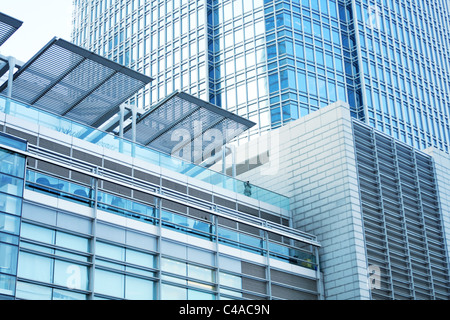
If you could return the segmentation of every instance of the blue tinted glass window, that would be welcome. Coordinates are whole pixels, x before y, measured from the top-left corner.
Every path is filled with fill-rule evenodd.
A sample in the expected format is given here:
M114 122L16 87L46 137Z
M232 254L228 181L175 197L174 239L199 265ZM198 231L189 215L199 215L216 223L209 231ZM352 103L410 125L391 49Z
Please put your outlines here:
M302 45L298 43L296 43L295 47L296 57L302 59L304 59L304 52L303 45Z
M0 148L0 172L22 178L24 177L25 157Z
M289 85L289 81L288 74L287 70L284 70L280 71L280 76L281 88L282 90L288 87Z
M14 293L16 278L12 276L4 274L0 274L0 292L7 295L13 295Z
M124 297L124 275L116 273L103 270L95 269L95 289L96 293L122 298Z
M269 16L271 17L266 17L266 31L268 32L275 28L275 21L273 16Z
M329 4L330 14L332 17L337 19L337 7L335 1L329 1Z
M11 195L3 194L5 193L0 193L0 211L15 215L20 215L21 213L22 203L22 199Z
M338 31L335 29L332 30L333 39L333 43L337 45L340 45L340 36L339 31Z
M17 289L16 294L17 298L31 300L51 300L52 296L52 290L51 288L22 282L18 282L17 285Z
M143 279L129 276L126 276L126 282L125 289L126 287L125 295L125 299L134 300L153 300L155 297L155 292L154 287L155 285L153 281Z
M138 265L146 267L151 268L155 267L155 258L153 255L129 249L127 249L126 252L126 262L136 265Z
M308 34L312 34L312 30L311 21L309 20L303 20L304 32Z
M52 299L55 300L86 300L87 298L87 296L83 294L78 293L65 290L54 289L53 292Z
M0 243L0 273L13 274L13 276L16 272L17 262L18 247L3 243Z
M5 232L17 235L19 234L20 225L20 221L19 217L10 215L0 212L0 231ZM0 267L1 269L1 265L0 263Z
M0 144L2 144L21 150L25 151L27 149L27 145L26 141L20 140L3 133L0 133Z
M316 60L319 65L324 66L324 55L322 50L318 49L317 48L315 52L316 54Z
M161 299L164 300L186 300L187 298L187 289L166 284L162 283L164 284L161 284Z
M306 74L302 72L298 72L297 74L299 90L306 92L307 90L306 78Z
M70 289L88 290L88 275L89 269L85 266L79 265L69 262L62 261L56 260L54 266L54 278L53 282L58 285L64 286Z
M272 123L280 122L281 121L281 117L280 108L278 107L271 109L271 119Z
M324 26L323 27L323 39L326 40L330 41L330 42L332 41L331 36L331 32L329 28L330 27Z
M327 87L326 82L324 79L319 78L318 81L319 92L319 96L324 99L328 99L327 91Z
M295 31L302 31L302 23L300 17L294 15L293 18L293 27Z
M317 95L317 90L316 79L314 75L308 75L308 82L309 90L310 94L318 96Z
M297 88L296 84L296 80L295 71L290 69L287 72L289 87L290 88L295 90Z
M54 240L55 232L52 230L45 228L25 223L23 223L21 229L21 236L24 238L41 242L49 244L54 244Z
M341 58L339 57L335 57L335 67L337 71L343 72L343 62Z
M19 277L37 281L42 282L51 283L53 270L53 263L52 259L45 257L32 254L24 252L20 252L19 256L18 275Z
M327 5L328 0L320 0L320 8L322 13L326 15L328 14L328 3Z
M15 178L8 175L0 174L0 190L1 192L21 197L23 193L23 189L24 183L22 179Z
M125 258L125 250L124 248L101 242L97 242L96 245L96 254L100 256L120 261L123 261Z
M282 55L286 53L286 44L284 40L279 42L278 43L278 47L279 55Z
M334 82L329 82L328 85L329 99L330 99L332 103L336 101L337 101L336 88Z
M314 35L317 37L321 37L322 35L321 27L320 24L315 22L313 25L314 29Z
M187 299L190 300L214 300L214 294L210 293L203 292L195 290L189 289L188 291L188 295Z
M66 234L68 233L57 232L56 237L56 245L67 248L82 252L88 252L89 250L89 240L86 238L79 237L74 235Z
M305 49L306 55L306 59L311 62L314 62L314 51L312 47L306 46Z
M269 88L270 92L275 92L279 90L279 84L278 73L276 73L269 76Z
M292 24L291 19L291 15L287 13L284 13L283 20L284 26L291 28Z

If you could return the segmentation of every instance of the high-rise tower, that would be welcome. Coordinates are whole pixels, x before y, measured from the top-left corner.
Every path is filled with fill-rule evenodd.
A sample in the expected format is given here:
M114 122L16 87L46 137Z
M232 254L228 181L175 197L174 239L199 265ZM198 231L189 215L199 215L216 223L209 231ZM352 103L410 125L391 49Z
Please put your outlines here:
M137 95L136 101L140 106L149 107L175 90L183 90L256 122L260 125L247 133L251 136L278 127L338 100L349 102L353 116L384 132L420 149L432 146L449 152L449 78L450 72L448 3L444 1L371 1L303 0L299 1L225 0L209 1L75 0L74 42L155 78L154 84Z

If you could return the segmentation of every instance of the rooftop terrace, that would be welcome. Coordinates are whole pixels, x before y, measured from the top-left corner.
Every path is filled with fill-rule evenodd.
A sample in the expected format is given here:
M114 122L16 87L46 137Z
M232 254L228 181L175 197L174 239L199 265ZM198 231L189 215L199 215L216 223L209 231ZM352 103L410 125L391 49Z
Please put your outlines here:
M149 163L202 181L225 189L234 192L245 195L251 198L273 205L282 209L289 210L289 198L266 189L253 185L250 192L245 186L245 181L234 178L160 151L120 137L112 133L109 133L43 110L37 107L0 95L0 112L28 121L31 124L39 125L75 138L80 139L123 154L145 161Z

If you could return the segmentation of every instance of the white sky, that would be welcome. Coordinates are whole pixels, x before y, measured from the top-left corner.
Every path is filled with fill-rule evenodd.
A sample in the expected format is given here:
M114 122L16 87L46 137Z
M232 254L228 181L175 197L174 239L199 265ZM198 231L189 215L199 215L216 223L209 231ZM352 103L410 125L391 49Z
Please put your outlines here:
M0 47L0 54L7 56L13 56L24 63L32 57L55 36L69 41L71 40L72 18L72 4L73 0L0 0L0 12L19 20L23 21L22 27L7 40L4 45Z

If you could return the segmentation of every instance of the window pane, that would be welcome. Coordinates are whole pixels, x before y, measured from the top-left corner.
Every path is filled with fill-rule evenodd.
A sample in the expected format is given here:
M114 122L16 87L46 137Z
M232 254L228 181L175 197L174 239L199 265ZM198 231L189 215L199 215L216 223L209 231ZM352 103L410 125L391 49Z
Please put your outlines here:
M27 146L26 142L23 142L15 139L9 136L4 134L0 134L0 143L5 145L10 146L17 149L25 151ZM27 110L29 110L28 107Z
M0 294L11 295L15 294L14 293L15 277L7 275L1 274L0 275Z
M182 288L166 284L161 284L161 299L164 300L186 300L187 298L187 289Z
M65 233L59 232L57 232L56 237L56 245L67 248L83 252L89 252L89 243L88 239Z
M96 269L95 272L95 292L97 293L123 298L124 296L124 276L120 274L115 273Z
M0 149L0 172L22 178L24 177L25 158L24 157L3 149Z
M0 194L0 211L16 215L20 215L21 211L22 200L19 198L1 193Z
M220 284L223 285L235 288L236 289L242 289L242 282L240 277L226 273L222 273L222 271L219 276L220 278Z
M21 237L34 240L41 242L50 244L54 244L54 231L52 230L25 223L23 223L21 229Z
M18 235L20 226L20 222L19 217L8 215L0 212L0 231L5 232L6 232Z
M215 296L211 293L207 293L189 289L188 292L188 300L214 300Z
M32 300L51 300L52 292L51 288L44 287L36 285L26 283L18 282L17 285L17 289L16 294L17 298Z
M5 273L12 274L16 274L17 264L18 247L2 243L0 243L0 272Z
M132 300L154 300L154 285L155 285L153 281L132 277L126 276L126 287L125 298Z
M213 282L213 271L208 269L192 265L188 265L188 277L210 282Z
M86 295L78 293L67 291L55 289L53 291L53 300L85 300L87 299Z
M279 90L278 74L274 74L269 76L269 89L271 93L273 93Z
M146 267L153 268L155 265L155 260L153 255L145 253L127 249L126 254L126 262Z
M86 266L82 266L75 264L67 262L56 260L55 263L54 279L54 283L63 286L67 287L69 289L75 289L88 290L88 269Z
M121 261L125 260L124 259L124 252L125 252L124 248L119 247L101 242L97 242L96 245L96 253L97 255Z
M52 259L44 257L23 252L20 252L19 255L18 276L20 277L38 281L50 283L51 281L51 276L53 272L52 263Z
M7 175L1 174L0 175L0 191L8 194L15 195L21 197L23 193L23 185L24 183L22 179L18 179Z
M161 269L164 271L184 276L186 276L186 263L168 259L162 258L161 261Z

